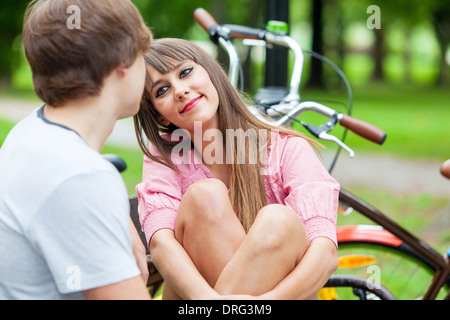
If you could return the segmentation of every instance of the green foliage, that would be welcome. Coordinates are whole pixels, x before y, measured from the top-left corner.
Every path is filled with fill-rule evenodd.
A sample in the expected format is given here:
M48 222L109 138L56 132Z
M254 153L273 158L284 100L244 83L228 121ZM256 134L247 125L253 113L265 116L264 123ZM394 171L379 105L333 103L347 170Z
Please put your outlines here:
M400 0L392 1L370 0L341 0L337 1L324 1L323 20L325 55L343 67L347 55L366 54L362 59L373 60L374 30L367 29L366 22L368 15L366 11L369 5L379 5L381 12L381 33L385 36L384 51L384 75L386 80L397 82L410 80L419 83L445 83L450 81L450 68L443 62L447 48L450 44L450 5L447 1L435 0L424 1L420 0ZM153 30L155 38L166 37L179 37L194 40L208 40L207 35L195 23L192 17L193 10L198 7L203 7L212 13L219 23L245 24L254 27L264 26L266 0L172 0L164 2L153 0L132 0L141 12L148 26ZM30 87L29 72L20 49L20 36L25 8L29 0L1 0L0 5L0 28L2 32L0 36L0 85L9 84L21 88ZM290 0L290 27L292 35L308 50L311 46L311 0ZM359 70L365 81L372 76L374 65L371 69ZM426 43L418 39L418 35L425 29ZM425 72L416 72L416 68L425 65L429 69ZM350 65L346 64L356 72L359 65ZM404 74L399 76L399 65Z
M2 145L4 141L4 140L12 128L13 128L14 124L13 122L0 118L0 149Z
M163 2L158 0L132 0L141 12L147 24L153 31L155 38L168 37L179 37L183 38L194 23L192 16L192 12L198 7L203 7L208 10L210 8L209 1L205 0L188 1L184 0L172 0Z
M24 14L27 2L27 0L2 0L0 4L0 28L1 32L0 37L0 80L8 81L8 78L11 73L11 65L13 61L14 53L13 48L13 43L16 38L21 32Z

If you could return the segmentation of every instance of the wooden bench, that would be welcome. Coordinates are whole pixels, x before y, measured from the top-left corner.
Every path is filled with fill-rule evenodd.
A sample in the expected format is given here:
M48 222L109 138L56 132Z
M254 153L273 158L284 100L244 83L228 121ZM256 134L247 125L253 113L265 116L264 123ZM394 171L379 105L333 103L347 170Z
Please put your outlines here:
M163 283L163 279L156 267L153 263L151 257L148 247L146 239L139 220L138 209L138 201L136 196L129 196L130 208L130 216L146 249L148 267L149 271L149 276L147 284L151 294L153 296Z

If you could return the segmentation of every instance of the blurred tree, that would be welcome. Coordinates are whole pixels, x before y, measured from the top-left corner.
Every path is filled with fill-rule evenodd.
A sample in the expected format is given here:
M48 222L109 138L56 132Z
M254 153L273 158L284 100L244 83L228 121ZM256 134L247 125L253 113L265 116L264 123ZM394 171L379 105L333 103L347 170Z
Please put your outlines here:
M385 29L390 30L388 29L398 28L402 25L404 41L402 56L405 68L404 75L404 81L409 83L412 79L412 52L418 48L413 48L411 42L414 30L418 26L422 25L429 21L432 8L429 1L415 0L398 0L386 2L380 1L380 7L382 7L384 20Z
M260 27L262 19L263 0L198 0L194 1L178 0L170 0L170 6L161 4L160 0L132 0L140 10L148 26L152 29L155 38L168 37L187 38L192 40L193 30L200 30L191 16L193 12L197 7L202 7L211 13L219 24L241 24L253 27ZM245 84L248 89L251 85L250 66L247 60L249 54L243 56L243 60ZM228 56L223 50L219 50L217 59L224 67L228 66ZM200 31L201 39L208 39L206 32Z
M450 81L450 66L446 56L449 49L450 51L450 3L447 1L439 1L435 0L432 4L432 20L436 35L438 41L440 46L440 62L439 75L437 81L437 85L447 85Z
M157 0L132 0L138 8L147 24L152 29L155 38L168 37L176 37L183 38L194 24L192 16L193 11L198 7L202 7L209 11L211 10L211 5L212 1L204 0L189 1L183 0L172 0L164 2Z
M263 21L265 4L265 0L211 0L211 12L219 24L238 24L256 28L263 27ZM250 90L252 83L250 59L251 48L247 48L246 52L241 53L241 62L243 66L244 77L245 81L244 85L246 90ZM224 50L219 50L217 60L226 68L230 60Z
M414 27L420 25L432 25L440 51L440 61L438 82L442 84L450 82L450 72L446 57L450 44L450 2L446 0L398 0L392 1L370 0L294 0L290 2L290 26L302 24L303 28L309 22L311 27L306 29L307 34L302 34L301 42L308 38L309 30L313 30L312 49L325 55L337 53L338 61L343 62L345 54L349 51L342 36L350 25L357 23L364 26L369 15L365 12L368 6L374 4L381 8L381 29L370 30L373 34L373 45L370 49L375 72L373 76L383 79L385 70L385 56L390 53L386 37L394 29L403 36L402 62L405 66L406 77L409 72L412 48L410 38L414 38ZM196 26L192 18L192 12L197 7L203 7L214 15L219 23L229 23L242 24L254 27L260 27L264 25L265 0L174 0L163 2L156 0L132 0L140 10L145 20L154 33L155 37L174 37L207 39L207 35ZM23 17L28 0L0 0L0 85L9 84L13 70L17 63L13 46L22 29ZM311 71L313 77L310 82L320 85L324 78L319 66L314 65ZM228 65L228 57L220 50L219 62ZM251 73L244 54L244 71L247 75ZM250 85L246 79L246 89ZM252 76L246 76L247 80Z
M324 54L323 45L323 23L324 25L323 16L324 6L326 1L320 0L311 0L312 12L312 50L317 53L322 55ZM322 62L314 58L311 63L311 72L308 84L309 87L324 88L323 75L323 66Z
M201 7L208 11L214 16L218 23L226 23L243 24L251 26L255 26L260 20L260 11L262 0L197 0L193 1L179 0L173 0L163 3L159 0L132 0L139 9L147 24L153 31L155 38L168 37L176 37L181 38L187 36L194 25L196 25L192 17L192 13L196 8Z
M21 32L23 24L23 19L26 6L29 0L1 0L0 5L0 82L0 86L9 86L12 72L11 64L13 60L13 52L12 48L15 39Z
M339 0L339 5L342 15L343 24L342 33L351 25L357 24L365 26L372 13L367 13L367 8L372 5L376 5L380 8L381 20L380 29L371 29L367 26L368 31L373 34L373 43L369 52L373 62L372 80L386 80L386 57L393 53L393 49L389 46L388 39L394 33L400 36L401 43L395 43L396 49L403 68L403 81L408 81L411 79L412 67L412 53L420 48L412 47L412 39L415 35L414 32L419 26L427 26L435 14L435 27L442 28L443 39L438 42L445 42L445 37L450 35L444 21L450 17L447 11L450 5L450 1L434 0L425 1L421 0L397 0L393 1L373 0ZM337 19L326 14L325 25ZM345 48L341 53L348 53L350 48ZM447 39L447 45L442 44L441 48L447 48L449 43ZM443 62L445 59L445 52L442 50ZM336 48L337 45L335 40L333 43ZM442 17L437 16L442 13ZM445 66L444 61L441 65Z
M271 48L267 47L265 51L266 55L265 72L265 87L273 87L284 88L287 86L288 70L288 49L275 47ZM266 22L273 21L282 21L289 24L290 0L265 0L265 10L264 14Z

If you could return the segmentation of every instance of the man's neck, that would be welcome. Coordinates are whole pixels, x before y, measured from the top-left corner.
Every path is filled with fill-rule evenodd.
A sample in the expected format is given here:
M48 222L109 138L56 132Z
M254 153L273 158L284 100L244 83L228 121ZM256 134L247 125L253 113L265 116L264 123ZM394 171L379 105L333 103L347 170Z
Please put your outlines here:
M43 111L44 117L55 123L63 125L77 132L86 142L90 147L99 152L101 151L106 140L113 130L117 118L112 108L111 101L104 101L105 99L100 96L96 97L90 97L74 101L70 101L61 106L57 107L46 105Z

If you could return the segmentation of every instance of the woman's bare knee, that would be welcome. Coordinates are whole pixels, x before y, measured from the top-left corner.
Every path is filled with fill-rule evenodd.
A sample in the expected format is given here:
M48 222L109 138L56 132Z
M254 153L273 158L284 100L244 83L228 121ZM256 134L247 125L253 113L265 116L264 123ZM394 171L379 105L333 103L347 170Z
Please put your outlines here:
M224 210L230 206L229 199L226 187L220 180L214 179L204 179L206 180L201 180L194 183L188 188L183 196L179 209L177 220L191 220L209 222L217 221L217 220L224 211Z
M260 210L255 221L259 237L260 244L267 250L278 250L282 247L292 243L306 249L309 245L306 232L303 223L293 210L286 206L278 204L272 204L264 207Z
M189 206L194 206L197 208L203 208L208 209L216 205L222 204L223 201L229 201L227 188L224 183L217 179L206 179L195 182L191 185L186 191L183 197L184 202L189 202ZM201 211L200 214L205 211Z
M271 204L262 208L257 215L257 219L261 220L261 224L278 234L282 236L292 232L298 232L302 233L305 232L303 224L300 219L293 210L286 206L278 204Z
M227 192L227 189L224 183L218 179L211 178L209 179L205 179L197 181L190 185L187 190L186 194L194 193L192 194L197 195L200 193L211 194L212 192L213 196L216 192Z

